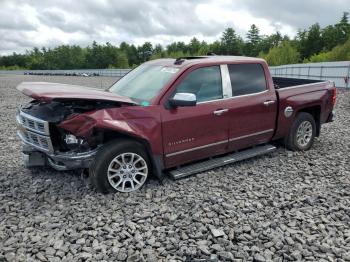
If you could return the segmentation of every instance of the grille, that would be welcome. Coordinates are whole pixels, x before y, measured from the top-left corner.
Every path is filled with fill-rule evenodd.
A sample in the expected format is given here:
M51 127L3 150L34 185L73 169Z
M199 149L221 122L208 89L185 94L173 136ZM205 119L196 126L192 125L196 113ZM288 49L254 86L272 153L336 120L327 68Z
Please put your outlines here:
M32 131L38 132L38 133L42 134L49 135L49 131L48 124L47 122L37 118L31 116L22 112L21 111L18 117L19 117L19 121L23 126Z
M18 133L22 141L40 150L48 152L53 152L53 148L49 132L49 123L45 121L32 116L22 112L20 110L16 117L17 118L18 128L19 129Z
M28 130L23 130L25 131L22 131L24 141L36 147L38 147L47 151L50 151L52 148L50 137L45 136L32 132Z

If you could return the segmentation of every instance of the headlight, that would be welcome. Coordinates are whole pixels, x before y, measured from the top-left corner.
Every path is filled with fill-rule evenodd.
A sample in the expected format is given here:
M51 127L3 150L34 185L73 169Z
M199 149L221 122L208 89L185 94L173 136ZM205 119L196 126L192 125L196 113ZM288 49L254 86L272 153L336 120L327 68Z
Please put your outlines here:
M66 134L65 138L64 139L65 143L68 145L80 144L81 140L80 142L81 139L79 139L75 136L71 134Z
M65 134L63 138L64 142L66 147L72 150L82 147L87 142L82 138L77 138L75 135L71 134Z

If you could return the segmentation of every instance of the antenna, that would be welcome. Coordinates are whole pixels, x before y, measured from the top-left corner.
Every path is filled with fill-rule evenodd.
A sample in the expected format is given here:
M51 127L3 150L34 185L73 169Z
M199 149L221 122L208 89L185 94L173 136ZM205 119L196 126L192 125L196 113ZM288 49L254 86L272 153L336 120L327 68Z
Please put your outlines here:
M175 65L179 65L183 63L185 60L184 58L180 57L176 59L174 63Z

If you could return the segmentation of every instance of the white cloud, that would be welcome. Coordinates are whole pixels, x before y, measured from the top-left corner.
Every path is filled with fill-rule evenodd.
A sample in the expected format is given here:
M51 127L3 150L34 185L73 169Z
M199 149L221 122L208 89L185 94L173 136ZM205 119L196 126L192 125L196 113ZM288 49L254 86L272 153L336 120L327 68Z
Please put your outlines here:
M233 27L240 36L244 37L253 23L259 27L261 34L270 34L278 30L282 33L293 37L298 28L305 28L318 21L323 25L337 22L342 14L348 7L348 0L333 0L332 5L326 0L311 0L307 1L295 0L286 0L282 1L272 0L263 1L259 0L156 0L149 1L141 0L87 0L83 1L67 0L47 0L43 1L29 0L1 0L0 17L0 54L7 54L14 51L21 52L34 47L52 47L62 44L76 44L84 46L91 44L94 39L99 43L110 42L116 45L123 41L136 44L141 44L146 41L165 45L175 41L183 41L187 42L194 36L199 39L211 42L219 38L226 27Z
M249 29L252 24L258 25L261 34L268 35L274 33L278 30L283 34L291 36L295 36L296 30L292 26L280 22L273 24L268 19L264 18L255 17L245 9L237 9L239 10L230 9L228 5L214 5L206 3L196 6L196 13L201 20L207 23L216 23L224 27L233 27L240 35L244 36Z

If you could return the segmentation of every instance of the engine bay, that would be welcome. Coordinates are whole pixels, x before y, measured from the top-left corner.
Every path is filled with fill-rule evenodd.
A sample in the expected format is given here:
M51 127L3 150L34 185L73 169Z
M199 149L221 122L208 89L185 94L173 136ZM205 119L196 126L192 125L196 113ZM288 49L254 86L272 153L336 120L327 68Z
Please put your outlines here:
M61 100L48 102L44 102L36 100L32 100L31 102L22 106L21 110L25 113L51 123L58 124L62 121L66 119L75 115L91 111L103 109L107 108L120 107L120 103L116 102L107 101L85 100Z

